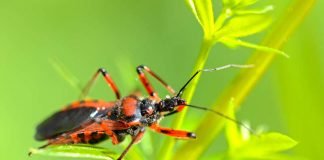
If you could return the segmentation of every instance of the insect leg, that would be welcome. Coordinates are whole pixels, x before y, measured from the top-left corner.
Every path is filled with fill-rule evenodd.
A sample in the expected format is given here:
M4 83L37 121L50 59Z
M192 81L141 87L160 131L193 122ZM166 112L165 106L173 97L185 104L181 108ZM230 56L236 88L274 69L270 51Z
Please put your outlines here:
M114 131L112 130L124 130L129 128L130 127L126 124L118 121L108 120L104 120L100 122L99 123L100 127L102 128L109 137L111 137L112 141L112 142L114 145L120 143L118 139L118 137Z
M116 134L110 129L106 127L103 129L105 129L105 133L111 138L113 144L115 145L121 142L118 141L118 138Z
M148 72L148 73L159 81L168 91L170 93L173 95L175 95L176 94L173 88L164 81L156 74L147 67L143 65L141 65L136 68L140 79L145 88L151 97L159 99L158 95L157 94L152 87L144 73L144 71Z
M116 160L122 160L123 156L124 157L131 147L131 146L139 141L140 141L143 136L145 132L145 128L143 128L145 127L141 128L139 132L134 136L132 137L132 141L130 143L122 153L118 159Z
M86 97L90 89L100 73L101 73L104 78L108 84L111 89L112 89L115 94L117 99L121 99L119 98L121 97L118 89L114 82L105 69L101 68L99 68L96 73L95 73L91 79L87 84L82 91L81 96L80 94L80 99L82 99Z
M180 130L173 130L175 129L166 128L162 127L157 124L154 124L150 126L151 129L159 133L160 133L173 137L181 139L195 139L196 137L196 136L193 132L189 132Z

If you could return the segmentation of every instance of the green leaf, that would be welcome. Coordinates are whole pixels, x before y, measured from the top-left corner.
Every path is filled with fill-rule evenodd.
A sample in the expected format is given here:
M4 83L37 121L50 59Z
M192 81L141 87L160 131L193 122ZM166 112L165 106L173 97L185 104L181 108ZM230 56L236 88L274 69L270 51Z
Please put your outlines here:
M251 43L243 41L238 39L232 38L223 38L219 41L227 45L228 46L233 48L239 46L244 46L244 47L256 49L262 51L275 53L280 54L286 57L287 58L289 58L289 54L288 56L285 52L272 48L260 45L258 45Z
M259 0L240 0L238 7L240 7L240 8L249 6L254 4Z
M227 7L231 8L237 5L238 3L239 5L240 0L222 0L223 4L223 5L226 9Z
M256 14L252 14L250 15L236 16L229 20L229 22L220 30L216 32L214 36L216 40L225 37L243 37L257 33L265 29L270 25L272 21L270 17L271 16L265 15Z
M231 157L250 158L265 158L265 156L270 155L276 154L276 153L290 149L296 145L297 145L297 142L291 138L285 135L278 133L272 132L274 133L268 133L256 136L252 136L245 144L235 150L231 156L230 154Z
M288 154L284 154L280 153L282 154L275 154L260 158L253 158L256 160L310 160L307 158L301 157ZM249 160L252 160L250 157Z
M113 160L117 158L118 156L117 154L105 148L98 147L87 145L52 145L54 146L49 146L45 148L41 149L31 149L30 152L32 155L37 154L41 155L54 156L64 157L83 158L96 159Z
M215 22L214 16L212 4L212 1L210 0L186 0L187 3L198 21L202 27L204 31L205 36L210 36L213 34L214 28L214 20Z
M254 4L259 0L223 0L223 4L226 9L227 7L230 8L234 9L235 8L241 8L249 6Z
M233 14L238 15L247 15L251 14L249 15L254 14L265 14L273 10L274 9L273 5L268 5L261 9L251 9L247 10L245 9L239 10L241 9L237 10L235 10L234 9Z

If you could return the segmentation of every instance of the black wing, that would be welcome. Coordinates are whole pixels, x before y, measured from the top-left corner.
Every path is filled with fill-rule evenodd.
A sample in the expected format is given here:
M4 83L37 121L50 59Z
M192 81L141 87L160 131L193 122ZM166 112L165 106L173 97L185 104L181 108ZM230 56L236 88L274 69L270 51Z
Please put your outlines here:
M94 120L94 118L102 116L106 114L108 110L100 110L100 111L95 108L91 107L78 107L80 108L75 108L57 112L44 121L38 125L36 130L37 130L35 137L36 140L42 140L54 138L59 135L65 132L67 132L80 127L83 124Z

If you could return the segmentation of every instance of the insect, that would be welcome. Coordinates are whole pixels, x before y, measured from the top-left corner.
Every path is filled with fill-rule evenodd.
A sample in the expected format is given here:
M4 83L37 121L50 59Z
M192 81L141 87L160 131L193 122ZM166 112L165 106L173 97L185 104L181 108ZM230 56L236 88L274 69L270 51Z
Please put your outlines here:
M121 154L117 160L121 160L132 146L141 140L147 127L156 132L169 136L182 139L195 139L196 135L192 132L161 127L158 122L164 117L172 115L183 110L186 106L194 108L213 112L243 126L241 123L219 112L203 107L188 104L181 97L187 86L194 78L198 74L203 71L212 71L219 70L231 67L246 68L251 65L234 65L232 64L212 69L208 69L198 70L184 85L181 89L177 92L148 67L141 65L136 68L140 80L149 95L147 98L142 98L137 92L122 98L116 85L105 69L100 68L97 71L82 91L81 98L82 99L87 95L90 89L97 78L101 74L109 86L114 91L116 97L116 101L108 102L101 100L80 100L72 103L63 109L57 112L39 124L36 130L35 139L40 141L48 139L48 143L39 148L43 148L50 145L65 144L71 144L84 143L95 144L104 140L110 138L113 144L118 144L124 140L127 135L130 135L132 138L131 142ZM162 99L158 95L153 88L146 76L145 71L160 82L172 96Z

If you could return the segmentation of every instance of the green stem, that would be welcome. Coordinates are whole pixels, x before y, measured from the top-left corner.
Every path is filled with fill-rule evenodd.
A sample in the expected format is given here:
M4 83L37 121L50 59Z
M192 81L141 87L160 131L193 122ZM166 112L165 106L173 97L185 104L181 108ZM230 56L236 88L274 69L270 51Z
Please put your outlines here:
M193 75L196 71L204 68L206 62L211 49L214 44L210 38L204 38L201 47L195 66L192 72ZM158 156L158 159L164 160L168 160L172 157L172 153L175 143L175 139L173 138L167 138L163 145L161 150L159 154L157 155L164 155L162 156ZM200 74L198 74L187 87L186 90L183 95L183 99L185 99L189 104L191 101L194 93L196 89L196 87L200 78ZM180 127L182 124L184 120L187 111L186 107L183 111L177 114L173 122L172 127L176 129Z
M277 54L263 53L263 51L256 51L256 53L248 60L248 64L254 64L256 67L249 69L245 69L236 77L232 83L222 95L214 104L214 110L217 106L218 111L226 113L229 102L231 98L235 98L235 106L239 106L239 104L243 101L259 80L268 68L271 63ZM262 45L277 49L281 48L290 36L296 29L302 21L307 13L309 12L315 1L316 0L296 0L294 4L292 4L280 21L279 20L277 24L269 35L263 41ZM185 159L198 159L205 150L211 144L222 128L224 123L224 118L216 116L212 114L207 114L203 121L200 124L196 130L197 140L188 142L176 151L173 158L178 160Z

